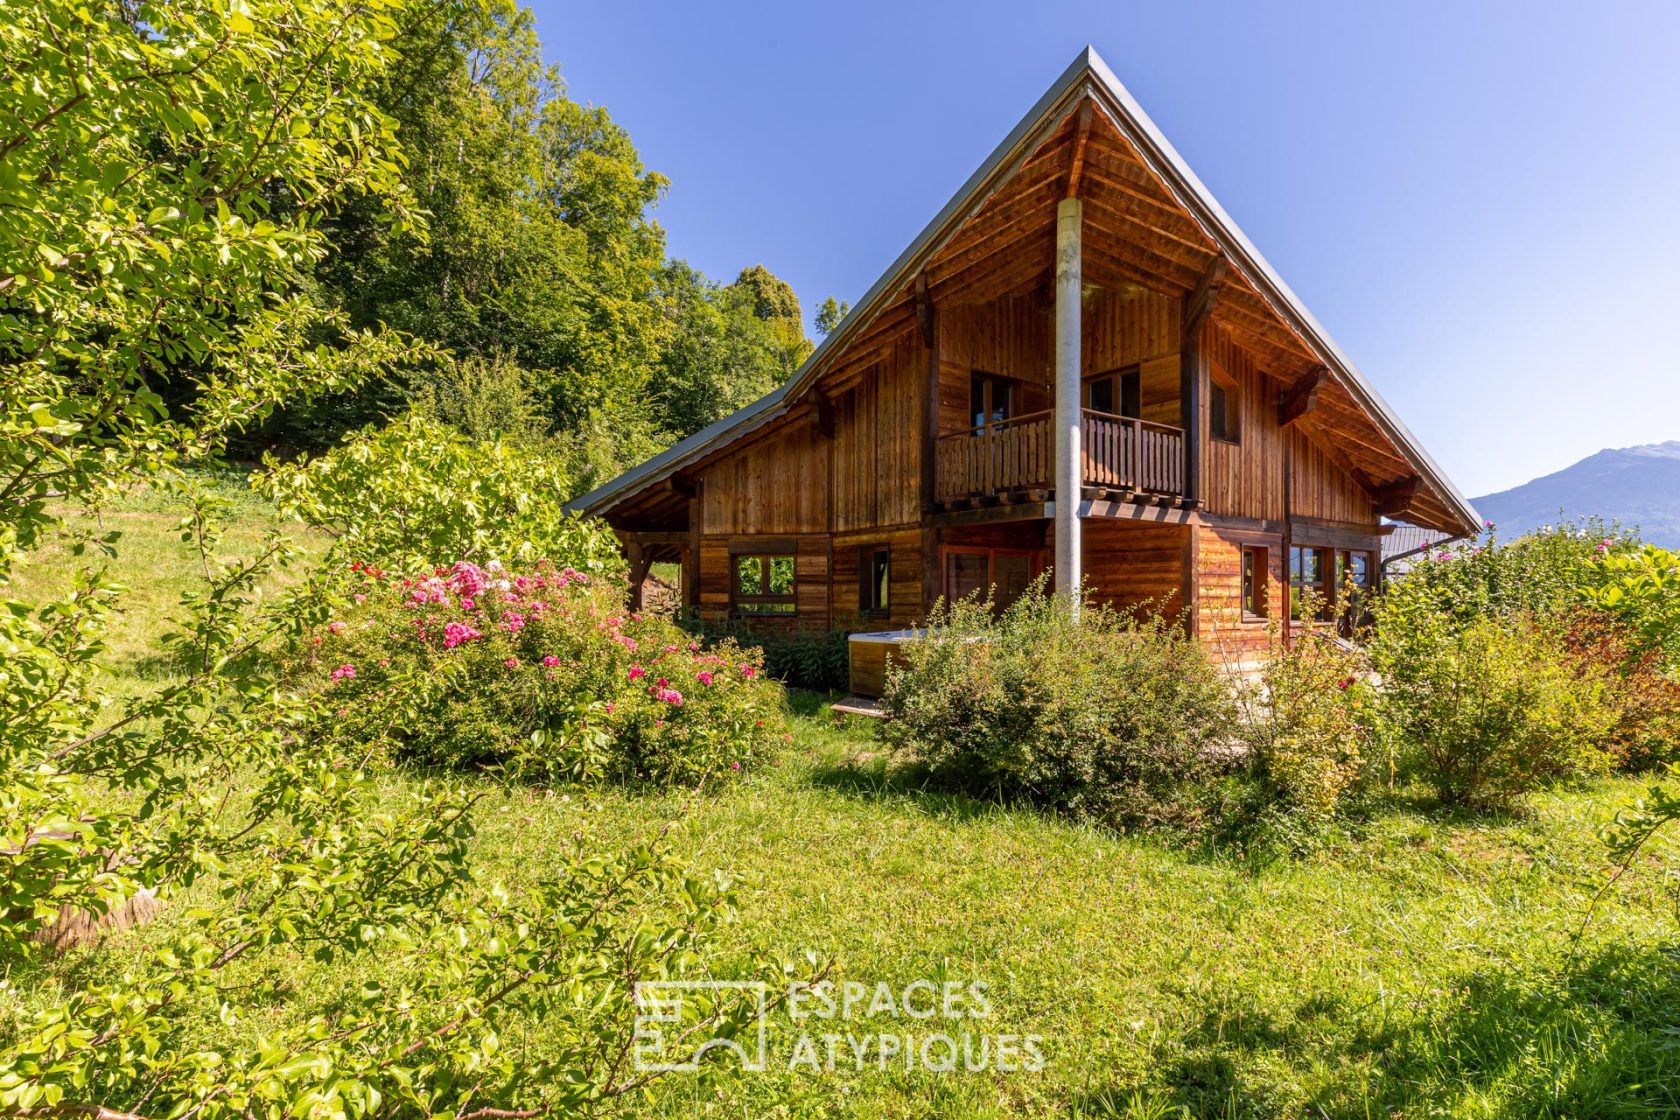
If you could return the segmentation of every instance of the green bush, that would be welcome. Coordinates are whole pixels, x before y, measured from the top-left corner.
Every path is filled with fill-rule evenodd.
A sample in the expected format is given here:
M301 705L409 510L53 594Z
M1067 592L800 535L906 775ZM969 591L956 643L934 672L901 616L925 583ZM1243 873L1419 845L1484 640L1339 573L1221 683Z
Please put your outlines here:
M1221 749L1234 724L1234 700L1223 674L1182 631L1159 619L1145 619L1089 605L1076 625L1061 602L1044 595L1042 584L996 618L984 603L965 602L936 609L926 640L904 646L906 665L889 669L882 704L890 718L881 733L899 755L926 767L935 779L982 796L1017 796L1105 823L1129 827L1194 819L1201 782L1221 768Z
M758 654L726 640L705 651L670 622L623 611L623 581L544 566L519 574L463 561L424 578L399 578L357 563L355 606L300 641L287 667L291 682L333 711L347 740L384 744L399 757L449 767L498 767L517 775L588 783L600 779L688 783L744 770L766 757L781 732L781 690L764 675Z
M1562 635L1530 619L1478 618L1460 627L1415 601L1390 601L1381 605L1373 657L1383 682L1378 706L1383 732L1402 771L1432 785L1443 800L1481 808L1507 808L1543 784L1605 772L1611 759L1604 749L1618 717L1603 674L1569 653Z
M729 639L742 646L753 645L761 648L766 674L793 687L824 691L845 689L849 679L849 630L842 628L784 628L756 627L739 620L721 623L689 618L682 621L683 627L709 644Z
M1369 666L1362 652L1319 630L1307 630L1286 647L1277 643L1256 687L1249 695L1245 723L1253 770L1272 808L1282 810L1309 825L1320 825L1339 814L1364 781L1369 764L1371 686L1366 681Z

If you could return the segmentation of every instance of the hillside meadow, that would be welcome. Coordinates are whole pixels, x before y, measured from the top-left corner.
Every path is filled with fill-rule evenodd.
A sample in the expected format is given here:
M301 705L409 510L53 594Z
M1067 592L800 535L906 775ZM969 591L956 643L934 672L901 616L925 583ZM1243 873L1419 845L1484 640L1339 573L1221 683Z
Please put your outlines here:
M1263 857L1099 830L1034 811L930 791L888 765L867 721L834 717L818 694L791 693L790 736L770 767L703 796L602 787L586 794L465 777L483 786L471 859L478 872L515 886L576 851L620 849L669 829L692 870L729 875L740 889L739 920L723 930L714 976L764 954L829 963L834 977L901 994L915 982L983 984L987 1014L967 1025L992 1037L1037 1037L1043 1069L933 1072L846 1048L812 1068L785 1013L773 1013L767 1068L706 1085L675 1072L621 1106L627 1116L944 1117L1510 1117L1653 1116L1680 1113L1680 967L1672 843L1659 844L1582 925L1607 869L1597 830L1642 793L1644 781L1622 777L1543 794L1519 817L1460 816L1418 796L1348 825L1307 854ZM135 695L168 680L170 660L156 643L192 573L168 502L139 495L105 510L101 527L123 532L120 579L132 589L110 644L108 694ZM166 916L65 961L52 983L70 987L91 970L114 969L172 920ZM293 956L291 983L315 992L377 978L377 961L327 967ZM72 558L52 546L30 557L15 586L24 599L47 595L65 580ZM274 518L258 501L243 496L226 551L254 549ZM902 1014L847 1019L840 1031L903 1035L933 1029ZM238 1008L230 1029L256 1037L289 1013L283 1003ZM52 994L51 985L4 997L8 1017ZM414 778L399 767L380 779L393 796ZM542 1036L534 1021L505 1048Z

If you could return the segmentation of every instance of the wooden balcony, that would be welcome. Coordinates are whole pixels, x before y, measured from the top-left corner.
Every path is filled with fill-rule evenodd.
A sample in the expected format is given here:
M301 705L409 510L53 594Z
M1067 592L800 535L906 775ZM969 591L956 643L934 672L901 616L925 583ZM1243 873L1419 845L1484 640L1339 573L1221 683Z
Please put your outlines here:
M935 500L944 505L960 505L994 501L1044 500L1052 496L1054 441L1049 410L943 437L935 445ZM1083 484L1116 493L1175 498L1183 494L1184 450L1182 429L1086 409L1083 413Z

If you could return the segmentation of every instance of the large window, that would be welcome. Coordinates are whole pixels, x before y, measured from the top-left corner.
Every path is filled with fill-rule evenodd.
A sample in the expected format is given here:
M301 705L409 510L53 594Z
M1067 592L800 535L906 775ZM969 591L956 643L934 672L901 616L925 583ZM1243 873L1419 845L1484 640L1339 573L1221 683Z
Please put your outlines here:
M1268 613L1267 593L1268 571L1268 549L1261 547L1243 547L1241 551L1242 609L1244 617L1248 619L1264 619Z
M990 374L976 373L971 376L971 398L970 411L973 428L979 430L1004 423L1019 414L1019 388L1012 380Z
M1086 379L1083 384L1083 407L1098 413L1135 418L1141 417L1141 383L1138 368L1112 371Z
M1314 598L1316 617L1327 618L1334 595L1329 562L1329 549L1295 547L1290 549L1290 567L1289 576L1291 591L1290 615L1297 620L1304 618L1304 600L1309 597Z
M734 576L732 588L732 605L739 615L792 615L796 610L795 587L795 557L787 554L741 554L734 557Z
M890 552L886 545L874 546L862 546L860 558L860 612L872 616L886 616L890 610Z
M956 601L977 593L983 598L990 593L995 608L1000 611L1015 602L1030 584L1038 570L1037 555L1028 550L957 546L949 546L944 551L945 596L949 600Z

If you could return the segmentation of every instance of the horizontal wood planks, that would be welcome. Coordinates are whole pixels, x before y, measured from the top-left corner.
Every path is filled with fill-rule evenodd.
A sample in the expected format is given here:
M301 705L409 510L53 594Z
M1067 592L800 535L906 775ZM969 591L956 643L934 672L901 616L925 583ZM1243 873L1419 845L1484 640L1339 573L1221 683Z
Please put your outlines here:
M1121 519L1087 518L1082 523L1083 567L1093 598L1119 609L1155 612L1170 618L1182 613L1186 555L1191 525L1161 525Z
M1286 562L1281 534L1219 529L1197 526L1195 577L1198 585L1198 636L1208 649L1234 665L1263 658L1275 640L1283 621ZM1247 616L1243 609L1242 563L1241 549L1245 546L1262 548L1266 551L1265 581L1261 594L1268 610L1265 617Z

